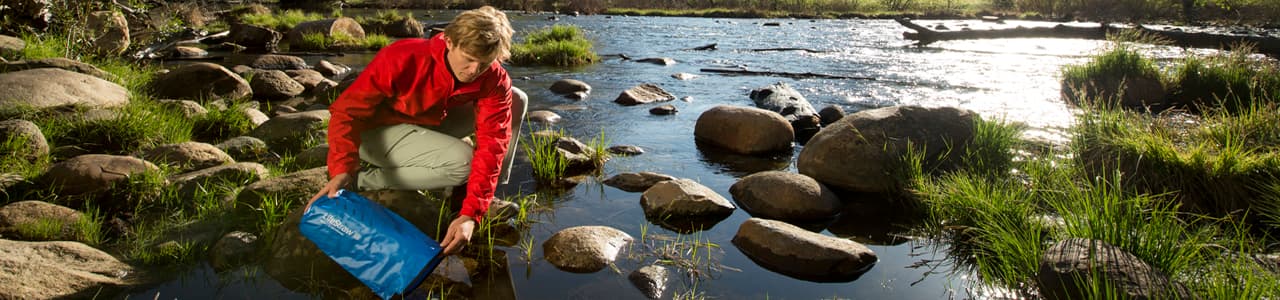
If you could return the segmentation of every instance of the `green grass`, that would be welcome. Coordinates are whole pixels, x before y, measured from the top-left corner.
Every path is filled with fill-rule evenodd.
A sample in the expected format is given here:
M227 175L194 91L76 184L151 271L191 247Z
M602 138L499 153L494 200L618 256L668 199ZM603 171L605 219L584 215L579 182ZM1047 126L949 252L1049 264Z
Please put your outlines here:
M221 141L235 137L246 135L253 130L255 126L250 119L248 115L242 111L249 106L244 102L236 102L226 109L222 110L211 107L206 107L209 113L197 117L193 120L191 137L196 140L214 142Z
M291 50L332 50L336 49L357 50L375 50L383 48L393 42L393 39L383 34L366 34L365 39L358 39L345 34L339 33L331 37L322 33L315 32L303 34L303 40L299 43L290 45Z
M28 139L18 136L11 136L0 144L0 174L16 174L29 180L43 173L52 163L49 154L44 154L32 157L24 155L17 155L17 153L27 153Z
M1245 49L1206 57L1192 55L1184 58L1181 65L1173 72L1172 81L1176 83L1173 89L1172 98L1180 104L1193 108L1221 108L1234 112L1250 108L1257 102L1272 103L1280 96L1280 69L1273 63L1248 57L1249 50Z
M603 130L600 133L587 143L587 147L592 150L592 156L590 157L597 170L601 170L606 162L611 158L612 154L607 150L611 142Z
M85 118L78 114L71 114L45 119L33 120L42 130L53 147L68 145L74 145L94 153L117 154L126 154L159 145L187 141L191 139L192 122L177 112L168 111L152 100L135 97L133 101L122 109L117 110L118 118Z
M529 159L533 169L533 174L536 179L548 181L553 181L561 178L564 176L569 163L565 157L557 152L556 144L559 136L565 135L562 130L556 135L543 135L533 134L529 135L527 140L520 142Z
M285 32L301 23L311 21L326 19L327 17L317 13L306 13L300 10L286 10L278 14L263 14L249 13L240 16L241 20L246 24L254 25L279 30L277 31Z
M592 49L592 42L586 39L580 28L572 25L554 25L554 26L546 28L527 34L524 41L513 45L511 63L522 65L582 66L591 64L599 60L598 56Z
M1084 65L1073 65L1065 67L1062 74L1062 92L1065 99L1070 103L1081 105L1104 105L1119 106L1126 96L1125 92L1138 93L1124 90L1123 84L1146 79L1160 80L1161 76L1158 68L1152 60L1145 57L1132 48L1124 43L1117 43L1115 46L1092 59ZM1147 97L1147 95L1127 95L1131 97Z

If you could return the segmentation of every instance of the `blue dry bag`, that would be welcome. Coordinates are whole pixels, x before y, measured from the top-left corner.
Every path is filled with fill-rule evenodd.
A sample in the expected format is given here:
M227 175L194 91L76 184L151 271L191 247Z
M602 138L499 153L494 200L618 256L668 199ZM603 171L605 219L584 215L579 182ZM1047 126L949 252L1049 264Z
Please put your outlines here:
M325 196L318 199L303 214L299 226L301 233L332 259L370 288L373 292L385 300L397 295L406 295L422 283L443 258L440 245L397 214L353 192L340 189L336 197Z

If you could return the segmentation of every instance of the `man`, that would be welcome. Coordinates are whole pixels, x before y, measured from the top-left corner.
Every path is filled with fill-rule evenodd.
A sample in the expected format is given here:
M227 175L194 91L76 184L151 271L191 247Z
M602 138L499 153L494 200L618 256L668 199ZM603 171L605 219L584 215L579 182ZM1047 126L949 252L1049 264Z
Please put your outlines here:
M527 106L515 93L522 93L512 87L508 74L500 63L510 55L512 30L504 13L488 6L460 13L446 28L445 32L428 39L402 39L381 50L354 82L330 107L328 169L331 179L310 201L325 195L333 197L340 188L426 190L465 185L465 195L459 215L451 221L441 244L446 255L456 253L469 242L477 222L485 215L501 173L509 167L519 125ZM473 133L476 137L474 150L460 139ZM461 188L454 188L454 194L463 192ZM361 160L369 167L361 168Z

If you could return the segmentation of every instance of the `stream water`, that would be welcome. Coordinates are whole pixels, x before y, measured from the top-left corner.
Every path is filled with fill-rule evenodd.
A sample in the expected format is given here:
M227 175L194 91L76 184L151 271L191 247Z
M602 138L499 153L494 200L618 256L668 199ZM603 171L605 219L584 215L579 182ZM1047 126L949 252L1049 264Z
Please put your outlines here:
M700 274L702 280L687 280L687 272L674 271L666 297L690 292L716 299L916 299L1001 297L1001 292L981 287L972 271L945 262L945 245L910 236L909 220L856 204L820 233L862 242L878 254L880 262L854 282L818 283L791 278L765 269L752 262L730 242L739 225L750 216L740 210L707 230L683 236L648 223L639 204L640 196L597 183L615 173L649 171L693 179L727 197L729 187L741 176L769 168L794 172L795 154L767 159L762 163L700 151L694 142L693 127L700 113L717 105L751 106L749 90L780 81L793 85L817 108L835 104L850 112L895 105L954 106L973 110L986 117L1028 124L1027 138L1059 144L1072 121L1072 111L1060 101L1059 72L1064 65L1080 63L1106 45L1098 40L1016 39L939 42L926 47L913 47L900 36L905 29L891 20L825 20L586 16L576 17L510 13L519 41L525 32L558 23L577 25L592 39L603 60L585 68L508 67L515 84L531 96L530 110L550 109L564 117L555 127L585 141L602 134L613 144L636 145L646 150L645 155L612 158L606 165L603 175L549 199L551 209L530 217L538 222L528 231L534 240L533 263L519 258L520 249L508 248L509 283L518 299L643 299L625 275L653 259L623 259L616 265L621 274L610 269L588 274L564 273L542 259L541 243L560 229L582 225L606 225L640 238L641 231L715 243L709 259L726 267ZM202 266L173 281L133 294L129 298L308 298L306 294L286 290L254 268L220 275ZM648 114L649 106L624 107L611 102L621 91L643 83L654 83L683 100L672 101L680 113L663 117ZM794 79L758 76L726 76L698 71L714 67L745 67L751 70L869 77L875 80L827 79ZM558 96L547 90L552 82L564 78L580 79L593 87L590 98L580 102ZM518 162L511 184L500 187L500 195L511 196L538 190L526 161ZM372 58L372 53L324 58L360 69ZM624 54L633 58L670 57L679 63L665 66L623 60L607 54ZM413 11L425 23L448 22L453 12ZM1154 49L1153 54L1165 58L1181 56L1182 49ZM805 48L817 51L752 51L765 48ZM716 42L717 51L684 50ZM678 72L699 75L686 81L671 77ZM778 22L781 26L761 26L767 22Z

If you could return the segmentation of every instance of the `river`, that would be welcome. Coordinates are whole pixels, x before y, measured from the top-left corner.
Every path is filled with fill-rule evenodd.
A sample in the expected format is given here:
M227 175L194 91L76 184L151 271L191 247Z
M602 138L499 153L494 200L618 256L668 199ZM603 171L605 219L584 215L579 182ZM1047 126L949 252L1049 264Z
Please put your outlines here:
M515 84L530 94L530 110L549 109L564 117L555 127L585 141L602 133L614 144L637 145L647 152L641 156L612 158L600 179L622 172L652 171L695 180L730 199L728 189L741 176L768 168L795 172L795 155L776 157L761 165L700 151L694 143L693 128L700 113L718 105L752 106L749 91L781 80L795 87L818 108L836 104L849 112L895 105L954 106L976 111L984 117L1028 124L1027 139L1062 144L1073 113L1060 99L1060 70L1064 65L1081 63L1105 46L1105 42L1084 40L1022 39L939 42L926 47L914 47L900 36L905 29L891 20L858 20L740 19L604 16L558 16L558 20L548 20L553 15L509 13L519 41L526 32L556 23L581 26L604 59L588 67L570 68L508 66ZM550 200L552 209L530 217L538 222L529 230L535 242L533 263L518 258L519 249L509 248L510 284L519 299L642 299L642 294L627 281L627 273L639 267L640 260L621 260L616 268L589 274L567 273L542 260L541 243L560 229L582 225L609 225L639 238L641 231L717 243L710 259L728 268L706 273L694 285L681 271L673 272L666 297L689 292L716 299L916 299L1001 297L1001 292L981 287L973 270L944 260L946 244L911 236L907 220L856 205L821 234L853 239L868 245L879 257L879 263L853 282L815 283L780 275L756 265L730 242L739 225L750 216L741 209L709 230L683 236L648 223L639 204L640 195L605 186L592 179ZM177 280L134 294L130 297L191 298L308 298L303 294L287 291L255 269L215 276L203 265ZM624 107L611 102L621 91L643 83L655 83L682 100L672 101L680 113L667 116L649 115L650 105ZM874 79L794 79L758 76L726 76L698 71L710 67L747 67L751 70L823 74ZM547 90L551 83L562 78L579 79L594 87L586 101L565 99ZM526 162L517 162L512 183L500 188L500 194L510 196L537 190ZM372 52L325 58L360 69L372 58ZM627 61L608 54L624 54L632 58L669 57L679 63L667 66ZM425 23L446 22L454 13L413 11ZM1162 59L1178 57L1182 50L1155 48L1152 52ZM806 48L818 51L751 51L764 48ZM685 50L713 43L719 46L713 51ZM699 75L686 81L671 77L678 72ZM777 22L780 26L762 26L767 22Z

